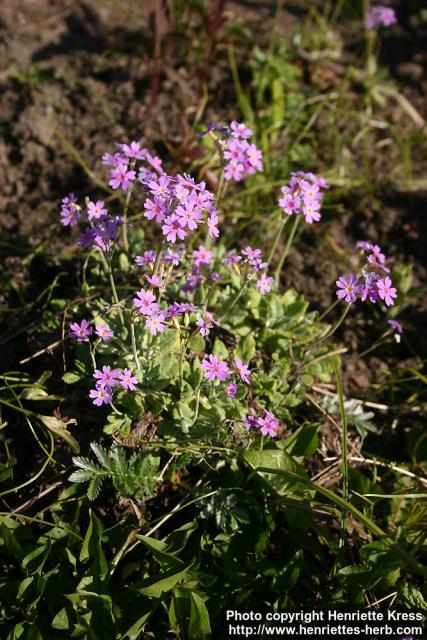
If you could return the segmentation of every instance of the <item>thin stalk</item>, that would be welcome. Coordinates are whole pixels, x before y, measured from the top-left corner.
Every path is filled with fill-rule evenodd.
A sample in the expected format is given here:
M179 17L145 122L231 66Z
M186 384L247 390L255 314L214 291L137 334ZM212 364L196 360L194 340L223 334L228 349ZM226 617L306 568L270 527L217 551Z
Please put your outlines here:
M117 292L116 288L113 274L112 270L111 257L106 258L103 251L100 252L102 262L104 267L107 272L109 278L114 304L117 306L121 323L123 326L125 323L124 318Z
M132 191L130 188L127 193L125 203L123 215L123 223L122 227L123 231L123 246L126 253L128 253L129 248L128 235L128 222L127 217Z
M344 309L341 315L335 324L322 336L319 339L315 344L317 344L330 337L337 330L344 320L350 308L351 304L350 302Z
M275 278L276 286L279 284L280 276L282 269L290 249L294 239L295 235L300 219L300 215L295 215L293 225L285 247L284 251L278 264L275 273Z
M341 419L341 424L342 428L341 433L341 446L342 468L342 485L343 497L346 502L348 502L349 496L349 478L348 467L347 426L347 419L344 402L344 396L343 383L338 359L334 359L334 368L337 385L337 390ZM346 533L347 511L343 509L341 515L341 531L339 547L342 548L344 544Z
M130 327L131 341L133 354L138 373L141 374L141 368L139 359L136 345L135 332L135 324L132 318L131 317L130 323Z
M252 274L248 274L248 278L242 287L230 306L221 316L218 320L218 322L221 322L229 313L233 308L244 292L251 281L252 279Z
M155 262L152 275L157 275L159 269L161 258L162 251L164 243L164 239L162 239L157 249L156 255Z
M267 263L268 268L270 264L274 254L276 250L280 239L284 228L290 216L286 215L287 216L283 217L280 223L276 233L275 235L275 239L268 258Z

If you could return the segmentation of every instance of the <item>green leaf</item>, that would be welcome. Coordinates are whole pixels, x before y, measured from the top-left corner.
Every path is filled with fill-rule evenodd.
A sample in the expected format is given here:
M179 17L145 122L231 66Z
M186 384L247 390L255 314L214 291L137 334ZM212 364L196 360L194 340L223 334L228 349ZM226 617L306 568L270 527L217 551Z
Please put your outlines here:
M197 592L191 591L190 594L191 607L190 614L190 619L188 629L189 637L195 640L204 640L211 637L211 631L209 615L207 608L203 599Z
M104 553L102 549L101 542L102 534L103 530L101 522L94 513L90 509L90 523L81 549L79 558L82 563L90 559L97 565L98 573L101 578L104 578L107 572L107 564Z
M52 622L52 628L59 630L70 630L71 625L70 618L70 612L72 616L69 606L62 608L54 618Z
M199 334L195 334L190 340L188 344L188 347L191 351L196 352L204 352L206 344L204 338Z
M235 356L241 360L246 363L254 358L256 351L256 342L253 334L248 334L244 339L240 341L235 350Z
M83 374L82 374L75 372L67 372L62 376L62 380L67 384L74 384L84 378Z
M285 450L271 449L258 450L253 449L245 452L244 455L245 460L254 468L270 469L280 471L291 471L298 476L303 476L305 475L302 469L292 457ZM301 485L293 480L289 480L283 475L271 474L264 471L259 473L275 491L281 495L301 494Z
M166 593L174 588L186 575L195 562L191 561L184 566L184 568L177 572L174 568L160 576L154 576L148 578L137 585L137 591L144 595L156 598L161 598Z
M100 476L96 476L90 481L87 492L88 499L91 501L95 500L96 498L99 494L103 480L104 479Z
M229 356L228 351L226 346L221 340L217 338L214 343L212 351L213 355L217 356L220 360L224 360L228 359Z

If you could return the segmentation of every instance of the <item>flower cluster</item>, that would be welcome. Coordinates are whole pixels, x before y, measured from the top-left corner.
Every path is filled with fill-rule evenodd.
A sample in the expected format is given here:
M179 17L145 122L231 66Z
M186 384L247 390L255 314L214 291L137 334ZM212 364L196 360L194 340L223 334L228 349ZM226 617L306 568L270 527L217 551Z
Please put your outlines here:
M303 214L306 222L310 224L321 219L320 209L323 196L322 190L330 188L323 177L318 177L314 174L310 172L306 173L302 172L293 172L289 184L281 188L282 196L278 202L279 205L287 215L298 214Z
M87 200L86 205L87 220L90 226L87 226L77 242L86 247L92 246L107 252L111 252L119 235L120 227L123 221L122 217L116 216L110 216L103 201L99 200L95 202ZM70 194L62 200L60 215L61 215L61 223L65 226L76 226L81 218L82 214L82 207L78 204L74 194Z
M264 416L256 416L250 415L246 416L243 420L244 425L249 429L254 429L259 431L264 436L275 437L278 433L280 429L280 423L276 416L271 412L264 409Z
M83 319L80 323L76 322L71 323L69 336L79 342L87 340L93 333L93 328L89 320ZM100 340L106 341L110 340L114 336L114 332L109 327L107 323L95 323L95 333Z
M236 270L240 268L240 264L245 269L245 273L250 275L251 280L254 275L257 275L256 285L262 296L271 291L273 280L274 279L266 274L267 263L263 261L262 253L260 249L254 249L248 245L238 254L234 251L229 252L222 261L222 262L228 266L235 266Z
M379 5L372 5L369 9L368 14L365 20L365 27L368 29L375 30L382 26L387 27L397 23L397 18L395 12L393 8L377 4Z
M357 243L357 247L367 254L367 261L363 268L360 276L354 274L350 274L346 277L342 276L336 281L337 289L336 295L339 299L349 303L355 302L358 298L363 302L369 299L370 302L375 303L380 300L384 301L387 307L394 305L394 300L397 296L396 288L393 287L392 281L389 275L390 271L385 265L386 257L378 245L374 245L365 241Z
M89 395L94 405L99 406L103 404L111 404L113 397L113 390L117 385L126 390L135 391L138 380L130 369L124 368L122 371L117 368L113 369L109 366L103 366L101 370L95 368L93 375L96 381L95 388L90 391Z
M216 356L212 354L204 358L201 365L205 379L212 382L216 380L225 381L234 373L238 379L249 385L251 372L247 364L243 363L241 359L237 358L234 361L233 365L230 367L226 361L221 360ZM234 382L230 382L226 387L227 396L234 397L237 391L237 384Z
M61 204L60 214L61 218L61 224L65 226L77 226L80 216L80 208L77 202L76 196L71 193L62 199Z
M229 126L210 125L206 131L201 135L210 134L215 142L222 157L225 162L224 167L224 177L227 182L233 180L239 182L246 178L247 176L263 171L262 152L255 145L247 140L252 137L253 131L243 123L239 123L233 120Z

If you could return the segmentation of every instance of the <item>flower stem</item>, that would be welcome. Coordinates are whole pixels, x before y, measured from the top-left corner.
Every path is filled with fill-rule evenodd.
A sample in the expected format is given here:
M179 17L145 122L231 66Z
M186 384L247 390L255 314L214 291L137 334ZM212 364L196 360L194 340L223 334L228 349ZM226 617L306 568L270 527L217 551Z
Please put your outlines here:
M275 280L276 286L278 286L282 269L294 239L295 235L300 219L300 215L294 215L294 222L283 253L275 271Z
M342 475L342 484L343 498L348 503L349 493L348 453L347 440L347 419L344 402L344 396L343 383L338 359L334 357L334 367L337 386L337 391L338 395L342 429L341 438ZM341 549L344 545L346 530L347 512L343 509L341 516L341 532L339 546Z
M131 316L130 323L130 327L131 341L134 358L138 373L142 374L141 373L141 368L136 346L135 333L135 324Z
M351 303L345 307L341 315L335 324L328 330L322 335L316 343L317 344L330 337L337 330L344 320L350 308L351 304Z
M128 234L127 215L132 191L133 190L129 189L126 196L125 205L123 215L123 246L126 253L127 253L129 249Z
M268 258L267 262L267 266L268 268L270 264L277 247L284 228L286 224L290 217L291 216L285 215L282 219L275 235L275 239Z

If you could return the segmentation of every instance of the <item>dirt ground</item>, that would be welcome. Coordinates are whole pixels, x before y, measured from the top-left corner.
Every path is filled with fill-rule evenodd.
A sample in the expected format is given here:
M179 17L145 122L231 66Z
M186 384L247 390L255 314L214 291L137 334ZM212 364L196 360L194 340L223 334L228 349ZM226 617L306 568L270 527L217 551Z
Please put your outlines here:
M192 148L188 127L202 101L202 86L207 80L210 97L206 112L206 121L221 120L237 113L221 36L228 23L238 20L260 25L260 42L265 41L274 11L275 2L212 2L213 11L204 25L202 55L197 49L200 43L172 30L168 1L125 1L7 0L2 7L0 24L0 257L18 289L26 291L29 299L50 282L60 267L60 254L70 244L67 233L58 228L58 207L61 197L71 191L81 194L95 193L94 186L72 152L72 147L95 173L102 171L100 158L115 140L138 139L174 160L191 158ZM414 184L407 188L395 180L395 186L377 189L372 199L347 192L342 216L326 216L325 225L305 234L290 255L283 281L301 291L320 309L331 302L335 290L318 284L333 281L347 262L341 260L360 238L378 242L399 262L412 264L416 286L426 280L425 250L427 234L423 180L426 159L416 156L412 168ZM426 52L421 43L427 37L426 26L415 22L406 2L398 6L400 25L396 35L384 41L381 54L401 92L421 117L426 117ZM21 329L16 337L6 341L7 367L16 366L20 358L46 342L44 337L36 340ZM414 334L426 324L427 304L421 303L408 308L406 321ZM374 176L392 172L393 154L381 153L372 161ZM299 3L287 3L280 28L288 31L301 12ZM372 377L366 364L365 371L350 372L356 389L363 392ZM390 117L398 128L412 116L397 103ZM44 239L44 251L28 266L26 257ZM354 40L350 30L348 48L343 52L342 67L351 59ZM0 315L3 331L13 330L11 314ZM18 298L13 294L0 297L1 306L14 306ZM360 338L349 328L344 338L355 347ZM420 341L416 347L426 355L427 345ZM304 72L313 81L312 69L308 63ZM413 353L404 350L401 357L412 357Z

